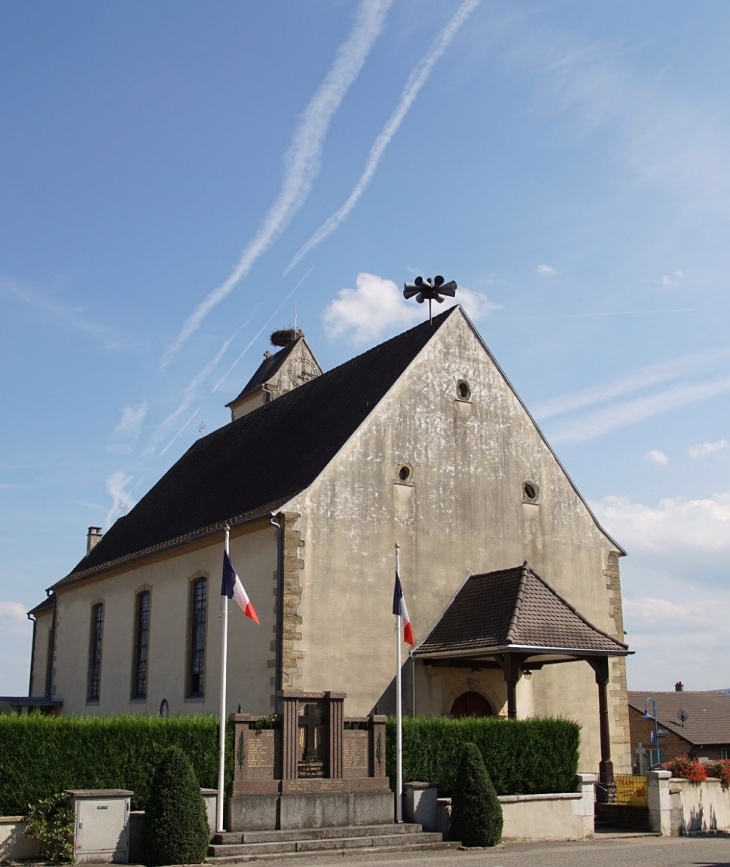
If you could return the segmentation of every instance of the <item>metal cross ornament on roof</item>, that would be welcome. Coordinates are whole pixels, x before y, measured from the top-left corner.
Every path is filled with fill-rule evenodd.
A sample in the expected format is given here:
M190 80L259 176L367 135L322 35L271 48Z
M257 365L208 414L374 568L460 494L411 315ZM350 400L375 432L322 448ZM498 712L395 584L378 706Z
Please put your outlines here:
M432 300L443 304L444 296L455 297L457 286L455 280L445 284L444 276L438 275L433 278L424 278L420 276L416 277L413 284L405 283L403 292L404 298L409 299L415 296L418 303L423 303L427 299L429 303L429 319L432 323Z

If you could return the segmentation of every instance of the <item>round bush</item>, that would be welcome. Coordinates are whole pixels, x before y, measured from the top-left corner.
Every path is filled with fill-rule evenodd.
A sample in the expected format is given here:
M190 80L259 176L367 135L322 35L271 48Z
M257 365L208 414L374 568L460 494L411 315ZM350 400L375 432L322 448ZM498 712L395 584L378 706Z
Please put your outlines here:
M206 858L209 841L209 831L204 802L198 783L189 760L179 748L174 747L163 755L154 775L145 814L143 842L146 865L198 864Z
M461 841L464 846L494 846L501 840L503 821L502 808L491 780L487 772L479 749L472 743L466 743L463 748L452 796L451 835L452 839Z

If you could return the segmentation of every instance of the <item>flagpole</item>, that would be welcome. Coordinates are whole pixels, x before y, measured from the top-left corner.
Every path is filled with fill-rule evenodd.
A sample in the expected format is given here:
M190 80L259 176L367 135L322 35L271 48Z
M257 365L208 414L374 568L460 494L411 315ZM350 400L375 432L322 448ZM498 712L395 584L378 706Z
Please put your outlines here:
M222 632L220 710L219 727L219 765L216 825L217 834L225 831L223 818L224 813L225 761L226 709L227 663L228 615L228 596L222 596ZM224 553L229 554L229 543L230 527L225 525Z
M396 743L397 765L396 798L396 821L401 824L402 820L403 773L402 762L403 757L402 740L402 698L401 675L401 616L397 613L395 622L396 644ZM400 573L399 544L395 542L395 570L398 577Z

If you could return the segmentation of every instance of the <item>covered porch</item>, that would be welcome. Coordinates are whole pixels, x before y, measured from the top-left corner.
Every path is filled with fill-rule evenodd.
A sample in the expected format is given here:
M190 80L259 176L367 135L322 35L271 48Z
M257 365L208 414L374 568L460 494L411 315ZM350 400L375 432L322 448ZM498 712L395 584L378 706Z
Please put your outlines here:
M518 567L469 577L429 636L411 652L412 658L427 667L469 669L475 672L495 670L501 673L506 689L507 717L518 719L518 683L544 667L583 660L592 668L597 688L600 747L600 761L598 769L603 797L610 798L614 787L614 774L611 752L609 705L609 658L630 654L627 645L594 626L556 592L525 563ZM478 693L465 693L451 710L456 715L480 714Z

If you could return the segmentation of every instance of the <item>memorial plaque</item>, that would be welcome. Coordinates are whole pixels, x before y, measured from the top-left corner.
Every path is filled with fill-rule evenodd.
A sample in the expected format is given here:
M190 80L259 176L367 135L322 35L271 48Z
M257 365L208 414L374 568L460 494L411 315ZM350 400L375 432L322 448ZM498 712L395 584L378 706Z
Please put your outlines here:
M273 732L267 732L259 731L254 737L249 740L248 749L249 754L248 761L249 768L268 768L272 766L274 758L273 751L274 742Z
M298 763L297 772L297 776L301 779L324 778L327 776L327 767L325 762L310 760L308 761L302 761Z

